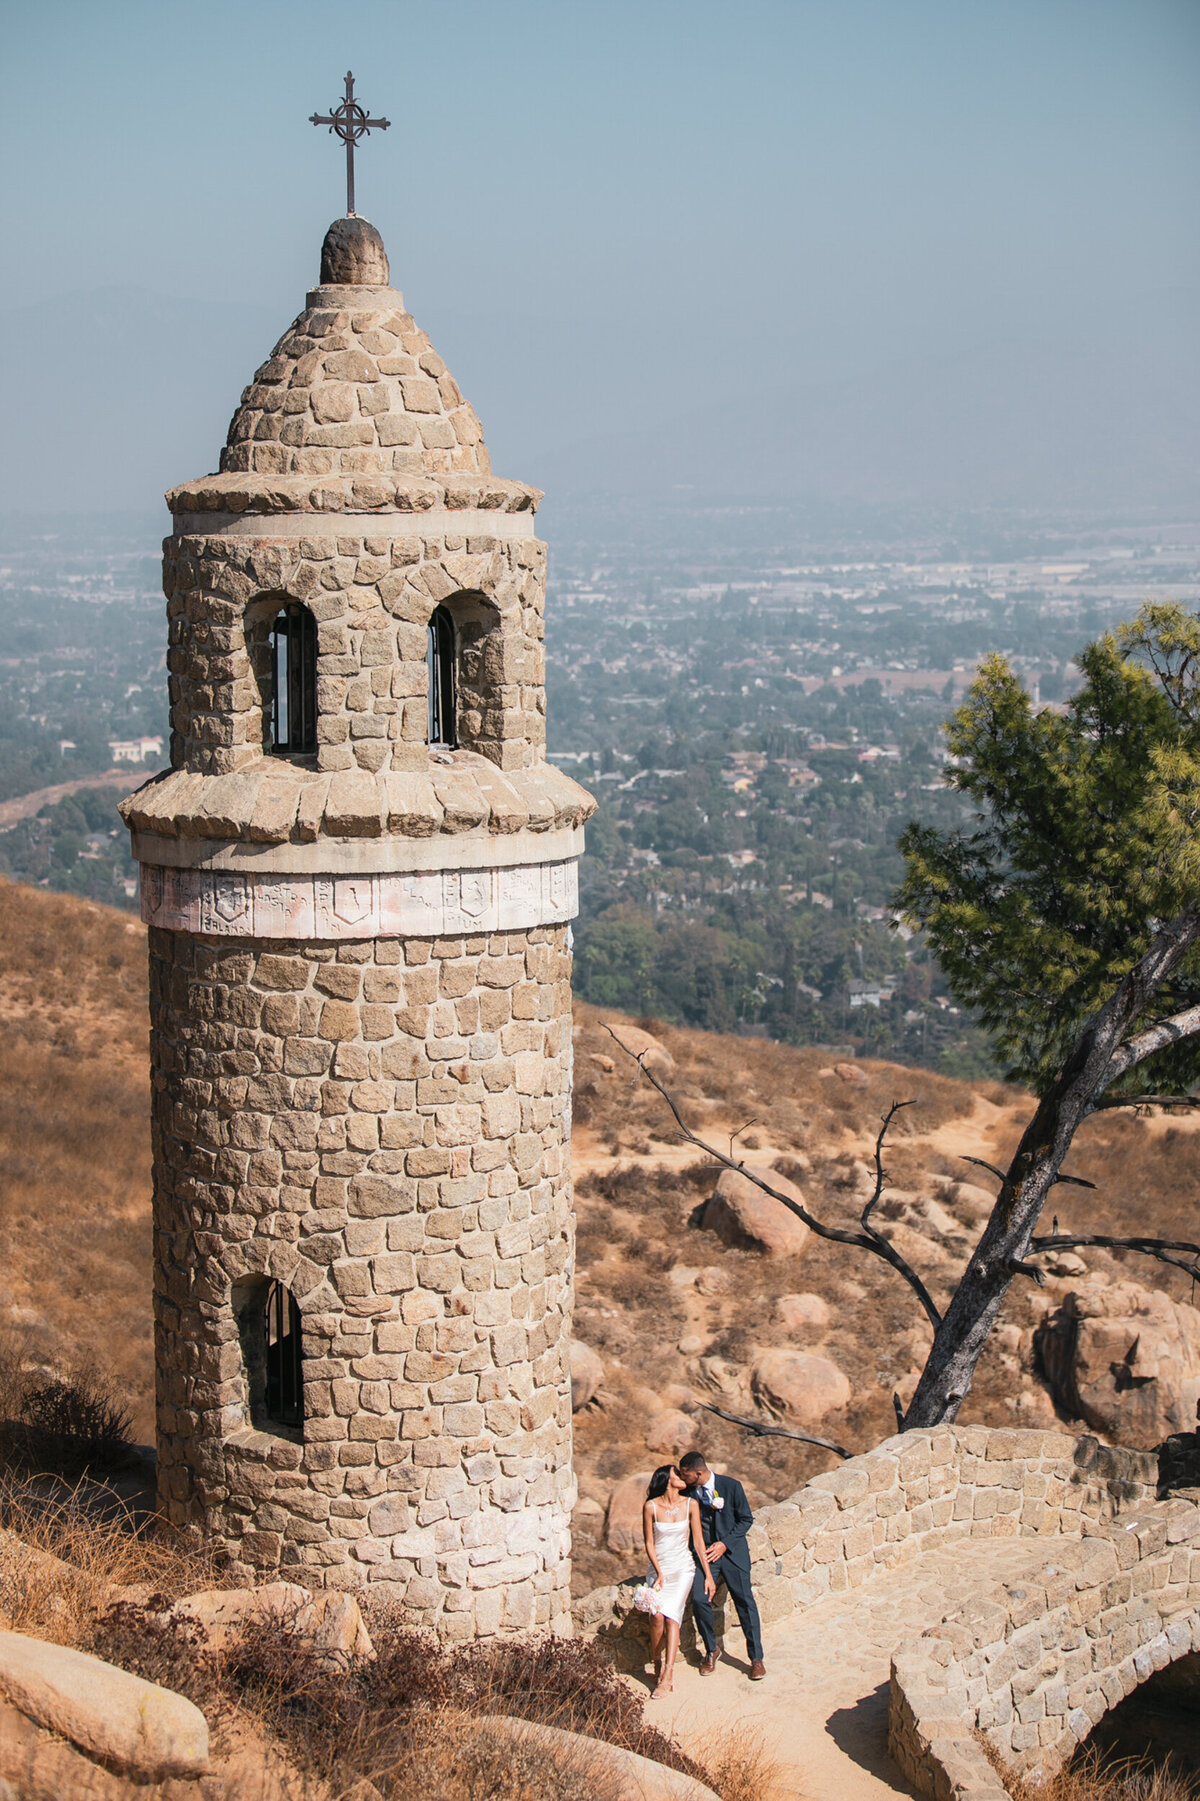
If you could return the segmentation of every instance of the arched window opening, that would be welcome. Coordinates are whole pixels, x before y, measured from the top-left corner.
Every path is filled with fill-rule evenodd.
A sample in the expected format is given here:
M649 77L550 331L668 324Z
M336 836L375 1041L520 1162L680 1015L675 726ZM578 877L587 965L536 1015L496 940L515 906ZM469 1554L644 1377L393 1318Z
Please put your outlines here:
M267 1419L289 1427L300 1427L303 1423L303 1391L300 1311L295 1296L278 1281L272 1281L267 1288L265 1324L265 1394L264 1411Z
M270 639L272 658L271 715L271 750L277 754L302 754L316 751L316 680L317 640L316 623L308 608L298 603L289 603L280 610L271 626Z
M430 745L453 749L457 747L456 636L454 621L446 606L437 606L431 617L428 630L428 741Z

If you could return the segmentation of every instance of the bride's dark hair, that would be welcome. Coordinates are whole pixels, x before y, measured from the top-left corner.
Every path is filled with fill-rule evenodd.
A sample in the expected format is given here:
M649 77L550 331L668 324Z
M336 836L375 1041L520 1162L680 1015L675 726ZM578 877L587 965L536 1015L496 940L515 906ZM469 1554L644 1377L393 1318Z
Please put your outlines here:
M646 1496L647 1500L654 1500L665 1494L667 1490L669 1477L675 1472L675 1465L669 1464L657 1468L653 1473L649 1482Z

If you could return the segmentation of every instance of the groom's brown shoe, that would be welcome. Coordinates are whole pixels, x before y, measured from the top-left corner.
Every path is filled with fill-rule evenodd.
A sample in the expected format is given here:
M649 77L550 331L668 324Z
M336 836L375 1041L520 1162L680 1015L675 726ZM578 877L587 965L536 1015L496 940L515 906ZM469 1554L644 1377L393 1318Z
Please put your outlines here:
M705 1676L711 1674L715 1671L722 1654L719 1646L706 1654L700 1666L700 1675Z
M755 1681L762 1681L765 1677L765 1663L761 1660L756 1660L752 1662L750 1672L750 1680Z

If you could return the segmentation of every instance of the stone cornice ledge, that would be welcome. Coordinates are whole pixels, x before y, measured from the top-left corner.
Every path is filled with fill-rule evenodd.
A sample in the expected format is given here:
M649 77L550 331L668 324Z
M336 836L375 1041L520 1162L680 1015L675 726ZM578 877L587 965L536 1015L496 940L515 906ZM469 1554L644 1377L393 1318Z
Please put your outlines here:
M522 831L503 836L483 831L418 839L390 835L372 839L334 839L324 836L312 843L263 844L243 841L166 837L135 831L132 836L132 854L137 862L166 868L240 872L246 874L401 874L424 871L508 868L579 859L585 847L582 827L567 827L541 832Z
M291 514L378 514L382 520L395 513L418 516L427 512L493 512L498 514L535 513L543 492L529 484L480 474L407 474L384 471L336 472L325 474L270 475L248 472L224 472L185 482L168 490L165 499L173 516L248 514L264 516Z
M223 845L315 845L321 840L440 839L444 846L424 867L450 867L463 861L449 843L467 834L503 839L518 833L538 835L578 828L594 812L596 803L584 789L552 764L502 771L481 756L459 752L452 763L413 770L320 772L262 756L243 770L224 775L172 770L152 779L120 804L120 814L132 832L156 839L217 841ZM403 862L385 855L375 867L403 867Z

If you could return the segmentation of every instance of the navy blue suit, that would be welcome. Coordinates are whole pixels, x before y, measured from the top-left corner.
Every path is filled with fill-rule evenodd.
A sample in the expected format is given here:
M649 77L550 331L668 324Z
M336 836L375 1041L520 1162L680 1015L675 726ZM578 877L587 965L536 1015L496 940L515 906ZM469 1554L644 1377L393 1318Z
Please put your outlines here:
M712 1506L699 1486L689 1489L688 1496L699 1503L703 1543L707 1546L720 1541L727 1550L709 1569L717 1586L724 1581L732 1599L746 1640L747 1652L752 1662L763 1660L760 1619L751 1586L751 1563L746 1538L754 1519L741 1484L729 1476L716 1477L716 1494L725 1504L719 1509ZM704 1574L698 1564L692 1592L693 1611L707 1654L717 1649L713 1608L704 1591Z

